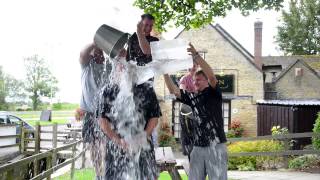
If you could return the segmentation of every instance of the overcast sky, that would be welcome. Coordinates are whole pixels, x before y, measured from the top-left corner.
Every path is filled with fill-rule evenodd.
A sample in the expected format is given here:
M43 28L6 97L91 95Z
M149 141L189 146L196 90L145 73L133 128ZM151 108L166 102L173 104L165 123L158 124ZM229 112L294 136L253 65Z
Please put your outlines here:
M56 98L63 102L79 102L81 92L80 85L80 67L78 62L79 56L79 51L87 44L93 41L93 37L98 27L102 24L107 24L126 32L133 33L139 20L142 10L132 6L132 0L47 0L9 0L0 2L0 54L1 52L0 64L3 68L5 72L14 76L19 79L24 79L24 74L23 58L36 54L48 60L52 71L59 81L58 85L60 90ZM218 23L249 51L253 54L253 24L258 19L263 22L263 55L281 55L282 53L278 51L273 37L277 34L277 27L281 13L274 11L266 11L262 10L252 14L247 17L243 17L237 10L233 10L224 18L217 18L214 23ZM162 36L166 39L172 39L178 34L181 28L168 30L170 31Z

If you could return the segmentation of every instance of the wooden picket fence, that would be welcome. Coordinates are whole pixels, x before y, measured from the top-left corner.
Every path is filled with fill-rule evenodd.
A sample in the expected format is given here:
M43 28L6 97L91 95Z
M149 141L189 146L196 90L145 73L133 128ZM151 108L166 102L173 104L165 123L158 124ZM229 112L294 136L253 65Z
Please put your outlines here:
M0 138L16 138L20 139L20 143L4 146L0 146L0 148L19 146L20 153L24 155L30 155L27 157L19 160L15 162L8 163L0 166L0 179L6 179L10 180L17 179L23 179L23 177L17 177L17 174L21 175L21 173L17 173L17 170L23 170L29 164L33 164L32 180L41 179L45 178L50 179L52 173L61 168L71 163L71 179L75 178L74 177L75 167L75 161L81 157L82 157L82 167L84 167L85 157L85 148L77 154L77 146L82 143L82 139L80 139L76 131L71 132L63 131L58 131L58 126L56 123L52 125L44 125L47 126L52 126L52 131L41 130L41 126L37 123L34 130L28 130L24 128L22 123L21 128L20 135L0 136ZM44 147L40 147L40 143L41 141L45 142L52 141L52 148ZM40 138L40 133L52 133L52 139L48 139ZM40 171L40 167L39 163L41 159L46 159L45 170ZM67 160L59 164L58 165L57 160L60 156ZM57 145L58 142L63 142L68 144L58 147ZM29 134L34 133L34 138L29 138ZM29 146L30 142L34 142L34 146ZM64 139L58 138L60 137L67 137Z

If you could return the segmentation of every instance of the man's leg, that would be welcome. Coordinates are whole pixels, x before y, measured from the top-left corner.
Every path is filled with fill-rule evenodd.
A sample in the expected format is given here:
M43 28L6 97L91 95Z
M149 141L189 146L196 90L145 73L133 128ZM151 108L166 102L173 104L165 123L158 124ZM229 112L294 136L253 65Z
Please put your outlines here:
M227 152L226 145L223 143L219 144L211 145L207 150L207 159L205 164L209 178L209 180L227 180Z
M205 180L206 173L205 172L205 157L206 155L204 153L205 148L201 147L198 147L194 146L190 156L190 167L189 180Z
M96 175L96 179L101 179L104 174L104 169L103 164L105 149L103 146L105 146L101 140L100 138L99 140L95 140L94 143L91 144L92 148L91 149L91 155L92 163L94 167Z

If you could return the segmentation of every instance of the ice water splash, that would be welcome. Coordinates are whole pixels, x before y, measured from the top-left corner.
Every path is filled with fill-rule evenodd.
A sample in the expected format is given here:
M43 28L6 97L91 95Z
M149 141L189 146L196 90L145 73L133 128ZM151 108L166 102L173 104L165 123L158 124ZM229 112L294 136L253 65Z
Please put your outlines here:
M141 177L139 166L139 159L142 150L150 150L150 145L147 140L147 136L144 130L144 124L140 122L143 118L142 114L137 111L137 98L135 98L132 89L134 85L143 83L154 76L152 70L146 71L145 68L136 66L134 63L128 63L124 58L117 60L109 60L107 63L106 68L99 81L99 90L95 98L96 108L97 115L101 114L101 103L103 103L103 94L106 89L114 86L115 85L119 87L119 90L115 98L111 103L112 108L109 115L111 117L116 121L116 127L113 127L120 136L124 139L128 146L125 150L126 158L121 158L117 161L111 163L120 164L124 164L124 169L116 169L113 171L119 171L126 172L115 176L119 179L126 179L131 180L148 178L146 177ZM105 136L99 128L100 128L98 123L96 123L93 127L100 138L97 139L102 146L100 149L100 154L105 153L101 156L94 156L94 161L105 161L105 158L112 153L113 156L123 156L123 151L119 149L114 150L106 149L106 147L115 146L115 144ZM104 178L104 170L109 167L106 163L99 174ZM94 121L99 123L99 117ZM148 167L152 169L157 167Z

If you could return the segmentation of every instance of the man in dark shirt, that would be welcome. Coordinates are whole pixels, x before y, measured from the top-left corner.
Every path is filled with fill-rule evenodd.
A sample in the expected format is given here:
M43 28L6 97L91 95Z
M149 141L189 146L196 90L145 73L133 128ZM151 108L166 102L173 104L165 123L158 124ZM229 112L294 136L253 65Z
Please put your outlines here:
M138 91L133 91L133 102L130 100L132 96L124 97L118 97L120 90L119 86L116 82L115 84L110 84L104 89L99 108L100 125L102 130L110 140L107 145L108 153L107 151L105 163L106 164L105 175L105 179L112 179L123 180L127 178L127 176L134 176L130 178L145 180L150 179L156 179L158 175L158 170L156 166L155 155L151 137L152 130L148 126L150 118L154 112L152 112L152 108L144 107L142 112L138 112L141 107L135 107L132 103L137 104L140 100L137 95ZM138 138L147 138L147 143L140 148L141 144L135 144L138 148L138 153L127 144L131 144L134 142L128 142L127 137L135 138L135 137L145 131L145 136ZM133 141L145 141L141 139L130 139ZM150 106L150 103L146 103L146 106ZM133 110L128 111L129 107Z
M195 62L203 69L197 72L194 77L195 93L189 92L178 88L172 81L167 74L164 75L165 81L170 93L174 94L182 103L189 105L192 109L194 117L193 128L193 138L194 146L190 156L190 169L189 180L204 180L207 174L210 180L227 180L227 152L225 143L226 139L222 114L222 94L217 84L217 80L211 68L196 51L194 47L190 44L190 48L188 48L188 52L190 52L193 57Z
M135 61L138 66L143 66L148 63L152 61L150 42L155 41L159 41L159 39L150 35L154 22L154 17L149 14L143 14L141 17L141 21L137 25L137 31L129 38L128 42L127 55L126 57L127 61ZM146 127L153 130L157 125L158 119L162 114L161 113L160 106L155 93L153 86L153 79L149 79L148 81L142 84L138 85L134 85L133 90L136 98L140 99L136 105L138 108L139 112L144 112L148 111L152 112L146 116L148 123Z

